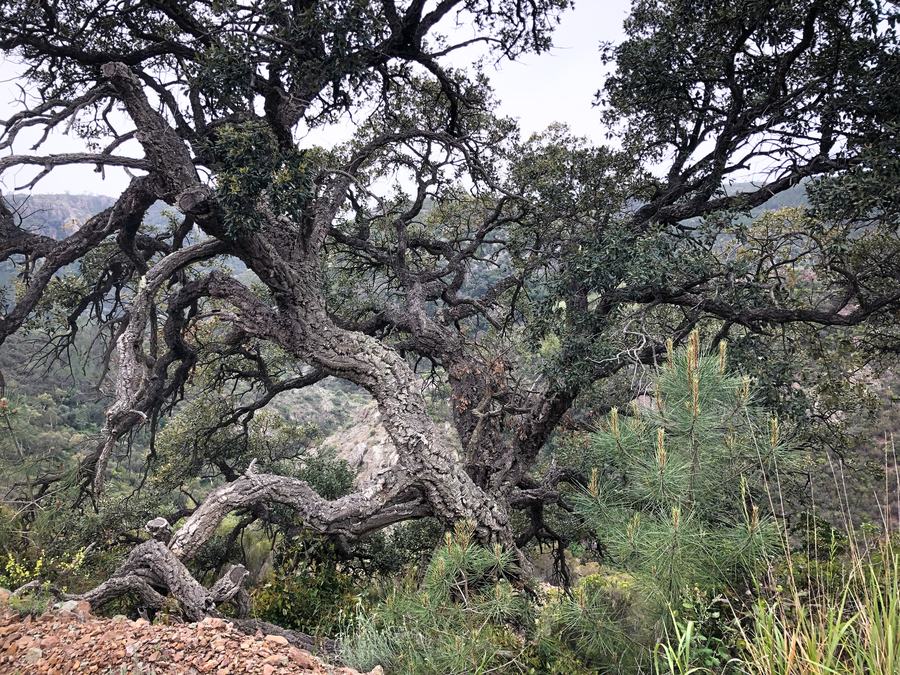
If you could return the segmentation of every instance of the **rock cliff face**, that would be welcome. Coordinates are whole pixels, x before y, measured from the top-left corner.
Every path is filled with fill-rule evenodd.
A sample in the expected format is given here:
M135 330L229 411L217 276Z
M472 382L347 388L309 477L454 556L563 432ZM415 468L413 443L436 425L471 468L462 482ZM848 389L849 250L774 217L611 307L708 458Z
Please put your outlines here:
M289 391L279 395L272 403L273 408L287 419L297 423L315 425L323 435L316 448L346 461L357 474L358 481L368 478L381 467L391 465L397 458L397 453L383 425L380 413L374 400L361 388L331 378L327 378L318 384L296 391ZM437 425L439 433L448 446L459 450L460 444L457 434L450 423L443 421ZM446 413L438 418L446 421Z
M248 673L267 675L360 675L356 670L328 665L309 653L290 645L284 637L273 635L248 636L235 630L226 620L209 618L194 624L151 625L144 619L133 621L121 616L107 619L91 616L88 603L68 603L37 618L20 616L14 612L0 608L0 673L56 674L63 673L130 673L242 675ZM377 667L370 675L382 672Z
M327 436L321 443L322 449L335 449L337 458L344 459L357 474L357 481L367 479L381 467L388 466L397 460L397 453L382 423L380 414L374 400L362 405L354 411L351 424ZM451 425L446 422L438 425L438 431L450 447L459 448L459 439Z
M350 425L327 436L321 444L324 449L335 449L337 458L344 459L357 474L357 481L367 479L381 466L387 466L397 460L397 453L381 422L381 416L374 402L369 402L359 408L354 415L353 421Z
M39 194L13 193L4 196L26 228L57 239L61 239L75 232L82 223L95 214L110 206L114 200L110 197L97 195Z

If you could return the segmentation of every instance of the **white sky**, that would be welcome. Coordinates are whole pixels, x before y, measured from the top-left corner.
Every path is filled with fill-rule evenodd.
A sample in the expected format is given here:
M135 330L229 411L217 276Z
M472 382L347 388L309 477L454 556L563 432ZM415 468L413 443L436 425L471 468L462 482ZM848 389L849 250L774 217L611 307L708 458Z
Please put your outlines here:
M601 41L618 41L622 35L622 24L630 4L629 0L578 0L575 9L565 14L554 36L554 48L548 53L527 56L514 63L504 62L490 76L503 114L518 118L523 134L529 134L543 129L553 122L565 122L578 134L602 141L604 132L599 120L599 113L592 105L593 98L603 79L598 50ZM87 193L117 195L128 183L128 176L121 169L107 168L104 179L89 166L58 168L39 182L33 192L48 193ZM7 118L15 109L10 103L18 93L15 79L16 65L0 60L0 118ZM40 154L82 151L83 145L79 139L56 133L41 147ZM5 192L26 183L37 171L29 167L6 172L0 180L0 191ZM22 134L14 149L17 154L26 154L35 136Z

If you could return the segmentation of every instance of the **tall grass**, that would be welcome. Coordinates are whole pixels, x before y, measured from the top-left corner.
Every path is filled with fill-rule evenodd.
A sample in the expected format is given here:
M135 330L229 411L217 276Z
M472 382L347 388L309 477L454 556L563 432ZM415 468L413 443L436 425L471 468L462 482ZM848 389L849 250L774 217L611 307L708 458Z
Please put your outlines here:
M775 598L757 601L751 610L749 626L739 622L743 643L742 670L753 675L811 675L841 673L866 673L892 675L900 670L900 557L888 538L874 551L850 559L840 579L845 588L836 594L826 585L806 590L794 586Z
M893 514L900 513L900 504L883 506L881 528L855 527L840 466L832 471L842 502L843 524L822 530L814 509L803 533L777 527L782 545L763 562L767 570L744 596L728 590L713 599L699 588L696 601L687 593L681 599L682 618L673 613L665 638L653 650L649 646L662 628L648 622L643 603L627 593L624 581L609 586L597 574L584 578L572 593L532 604L506 579L511 560L501 549L482 548L473 541L471 525L461 523L438 549L424 574L388 584L379 598L367 606L340 641L344 661L363 670L381 664L388 673L416 675L427 673L652 673L662 675L900 675L900 542ZM768 489L771 512L786 513L790 502L779 486L776 472L773 486ZM886 475L898 475L890 443L891 463Z
M654 664L654 671L656 675L691 675L709 673L710 669L699 665L695 665L696 657L694 653L695 637L695 625L693 621L689 621L682 625L676 622L673 627L670 639L659 644L656 650Z
M771 562L768 578L751 606L732 607L737 638L734 657L725 668L725 672L752 675L900 675L900 556L893 513L900 513L900 504L889 505L889 483L885 485L881 530L877 535L854 526L842 469L832 465L832 473L842 501L843 531L839 546L833 536L823 541L815 525L808 531L808 551L798 553L785 530L781 554ZM692 624L678 625L656 650L655 669L659 675L687 675L714 672L695 661L697 647ZM898 472L893 440L886 444L885 474L897 480ZM783 507L784 497L777 487L769 497Z

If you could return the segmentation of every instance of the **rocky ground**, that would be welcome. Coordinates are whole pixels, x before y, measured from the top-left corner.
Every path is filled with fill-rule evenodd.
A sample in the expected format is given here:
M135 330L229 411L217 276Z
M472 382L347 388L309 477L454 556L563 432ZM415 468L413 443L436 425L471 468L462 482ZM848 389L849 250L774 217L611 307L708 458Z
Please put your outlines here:
M250 636L240 632L225 620L209 618L195 624L153 625L142 619L133 621L121 616L109 619L92 616L86 603L67 603L66 608L50 611L37 618L24 616L0 607L0 674L39 674L88 673L150 675L212 673L217 675L248 674L359 675L358 671L327 665L309 653L290 645L284 637L260 634Z

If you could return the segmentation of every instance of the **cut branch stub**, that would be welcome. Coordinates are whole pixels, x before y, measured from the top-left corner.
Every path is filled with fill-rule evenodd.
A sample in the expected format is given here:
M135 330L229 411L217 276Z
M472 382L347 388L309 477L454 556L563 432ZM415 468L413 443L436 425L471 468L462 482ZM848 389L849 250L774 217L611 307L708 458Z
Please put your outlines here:
M154 540L160 541L163 543L168 543L172 535L172 527L165 518L158 517L151 520L146 524L145 528L151 535Z

